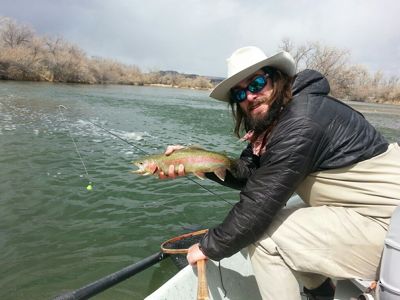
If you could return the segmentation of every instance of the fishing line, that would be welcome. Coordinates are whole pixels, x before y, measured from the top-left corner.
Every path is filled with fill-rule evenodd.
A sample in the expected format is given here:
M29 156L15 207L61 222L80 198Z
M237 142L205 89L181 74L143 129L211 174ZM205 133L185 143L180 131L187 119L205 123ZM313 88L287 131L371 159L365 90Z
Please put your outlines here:
M138 146L132 143L116 134L109 130L95 123L90 121L91 120L86 120L86 121L95 126L103 130L113 136L130 145L136 149L147 155L151 154L142 149ZM202 188L210 193L215 196L232 206L235 206L221 196L217 194L205 186L201 184L195 180L189 177L185 177L192 182L193 182Z
M90 121L91 120L86 120L86 121L95 126L103 130L113 136L121 140L130 145L136 149L147 155L149 155L149 153L145 151L136 145L121 137L109 130L95 123Z
M136 149L149 156L149 153L139 147L109 130L89 120L85 120L94 126L99 128L111 135L130 145ZM70 131L69 127L67 127L72 141L74 145L79 158L85 171L89 184L87 187L88 190L92 190L92 184L89 179L89 175L87 169L83 160L81 156L77 145ZM221 196L195 180L189 177L184 177L187 179L196 184L221 200L227 203L233 207L234 205L225 199ZM220 280L224 294L224 297L226 297L227 292L225 288L222 275L220 261L218 267ZM62 117L65 122L65 118L60 108L67 109L64 105L59 105L59 110Z
M67 127L69 134L70 137L75 147L76 152L80 160L85 172L86 176L86 178L88 181L89 182L86 188L90 192L93 188L92 182L91 181L85 164L83 160L77 145L73 137L70 129L68 125ZM62 117L62 119L65 123L66 120L63 114L61 109L63 109L67 110L67 108L63 105L59 105L59 111Z

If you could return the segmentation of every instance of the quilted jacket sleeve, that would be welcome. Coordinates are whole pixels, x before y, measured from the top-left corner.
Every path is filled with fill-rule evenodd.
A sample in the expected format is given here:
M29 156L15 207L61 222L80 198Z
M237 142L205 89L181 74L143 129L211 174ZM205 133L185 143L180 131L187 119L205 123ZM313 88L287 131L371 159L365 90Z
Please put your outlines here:
M313 167L315 160L318 155L318 148L324 132L318 125L308 118L291 119L287 122L281 122L275 129L276 135L272 135L267 145L267 150L260 160L260 167L251 174L240 194L240 201L231 210L223 223L209 231L200 243L201 250L213 260L218 260L232 255L241 249L258 240L268 227L276 213L281 209L301 182Z

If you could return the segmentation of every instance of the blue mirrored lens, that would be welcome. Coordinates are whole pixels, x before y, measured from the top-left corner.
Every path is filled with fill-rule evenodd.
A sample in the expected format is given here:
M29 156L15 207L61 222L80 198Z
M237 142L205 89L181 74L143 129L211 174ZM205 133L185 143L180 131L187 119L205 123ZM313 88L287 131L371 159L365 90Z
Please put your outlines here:
M262 90L265 86L267 81L265 76L257 76L249 85L247 88L251 93L256 93Z
M257 93L261 91L266 85L268 76L268 74L264 74L266 75L260 75L254 78L247 87L247 88L243 89L239 89L231 90L232 100L237 103L239 103L243 101L247 98L247 90L251 92L252 93Z
M235 102L241 102L245 100L247 96L246 93L246 91L242 89L237 89L239 90L234 90L233 93L233 98Z

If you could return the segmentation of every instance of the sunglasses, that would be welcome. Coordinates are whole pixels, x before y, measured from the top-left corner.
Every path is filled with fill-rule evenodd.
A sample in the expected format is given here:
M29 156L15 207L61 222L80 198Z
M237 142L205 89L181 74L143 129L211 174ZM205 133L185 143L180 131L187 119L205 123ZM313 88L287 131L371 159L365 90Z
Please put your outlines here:
M231 92L231 98L233 102L238 103L243 102L247 97L247 91L248 91L254 94L259 92L266 86L268 78L269 78L269 74L264 74L266 75L259 75L254 78L245 89L232 89Z

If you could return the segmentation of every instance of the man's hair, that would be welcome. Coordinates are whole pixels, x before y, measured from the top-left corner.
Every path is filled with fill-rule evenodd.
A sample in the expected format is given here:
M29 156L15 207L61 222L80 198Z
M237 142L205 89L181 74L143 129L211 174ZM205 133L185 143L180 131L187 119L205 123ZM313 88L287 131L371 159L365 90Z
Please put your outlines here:
M276 69L270 67L266 67L262 69L267 75L268 73L271 79L272 79L273 89L269 103L272 103L269 111L267 117L267 123L269 124L267 127L267 131L270 132L272 128L279 116L282 110L292 99L292 90L291 90L293 78ZM230 104L235 122L234 132L236 136L240 137L241 130L245 130L246 132L251 129L246 119L246 115L242 110L239 103L234 103L231 99Z

